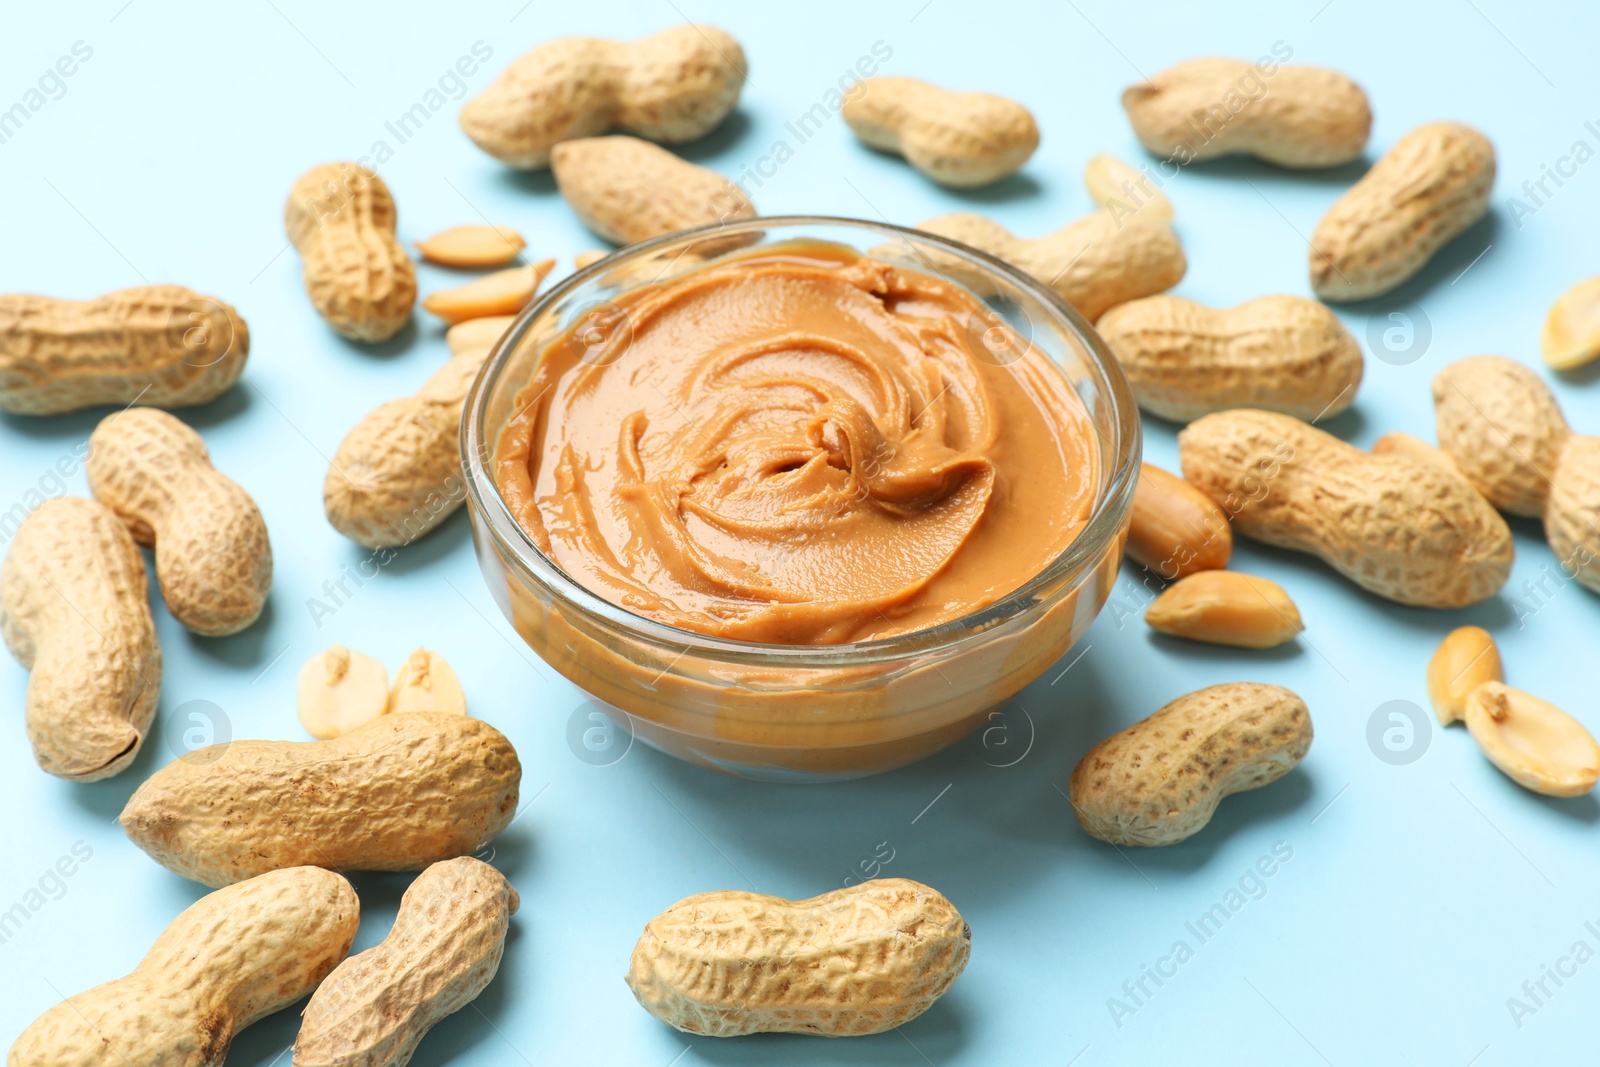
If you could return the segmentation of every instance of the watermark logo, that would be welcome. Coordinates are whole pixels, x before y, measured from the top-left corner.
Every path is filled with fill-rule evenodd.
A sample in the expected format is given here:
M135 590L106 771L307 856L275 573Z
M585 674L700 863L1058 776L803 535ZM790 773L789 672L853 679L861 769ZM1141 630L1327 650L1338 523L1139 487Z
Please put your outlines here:
M204 298L196 298L179 303L170 313L165 328L165 334L170 351L180 354L184 364L200 368L212 366L233 353L235 340L233 321L226 308L216 301Z
M620 761L631 751L634 735L630 716L597 700L587 700L574 709L567 723L566 737L569 748L579 760L592 766L610 766Z
M169 714L162 724L162 734L167 748L176 758L192 764L207 765L221 758L232 739L231 720L219 705L207 700L197 699L183 702Z
M1405 766L1420 760L1430 746L1432 730L1431 716L1415 703L1397 699L1380 704L1369 717L1366 730L1367 743L1374 755L1384 763L1395 766Z
M986 724L979 736L986 758L982 761L988 766L1002 768L1014 766L1022 761L1030 753L1036 737L1035 725L1028 711L1020 705L1009 705L1004 708L989 712Z
M1420 306L1412 301L1384 307L1368 317L1366 328L1366 337L1369 348L1376 358L1390 365L1405 366L1414 363L1423 357L1431 345L1433 334L1431 320Z
M986 307L979 312L968 316L965 325L969 349L975 352L983 361L996 366L1004 367L1023 359L1032 348L1033 322L1022 308L1008 309L1011 313L994 307Z
M608 366L614 363L628 351L634 339L632 316L627 309L608 300L598 299L580 308L572 315L569 342L581 364L596 366Z

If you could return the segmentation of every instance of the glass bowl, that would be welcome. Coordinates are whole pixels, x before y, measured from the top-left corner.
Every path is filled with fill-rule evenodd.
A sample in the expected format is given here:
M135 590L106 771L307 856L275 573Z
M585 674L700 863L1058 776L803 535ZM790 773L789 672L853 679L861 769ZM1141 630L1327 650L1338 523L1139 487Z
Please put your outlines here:
M1118 364L1089 324L1046 286L976 249L914 230L856 219L795 216L745 219L674 233L623 249L567 278L527 309L501 340L466 396L461 436L470 517L479 564L497 603L527 645L558 672L612 710L609 715L641 741L692 763L753 778L814 781L875 773L916 761L976 729L997 708L1053 665L1083 635L1106 600L1120 563L1141 452L1140 425L1130 387ZM811 646L760 644L713 637L656 622L610 603L576 583L539 549L506 507L493 473L501 432L544 347L582 320L596 330L621 328L605 314L606 302L633 287L691 271L718 254L803 239L837 243L961 283L1011 328L1011 343L1029 342L1059 366L1080 397L1098 436L1098 483L1089 522L1074 542L1045 568L1001 600L955 620L922 631L854 644Z

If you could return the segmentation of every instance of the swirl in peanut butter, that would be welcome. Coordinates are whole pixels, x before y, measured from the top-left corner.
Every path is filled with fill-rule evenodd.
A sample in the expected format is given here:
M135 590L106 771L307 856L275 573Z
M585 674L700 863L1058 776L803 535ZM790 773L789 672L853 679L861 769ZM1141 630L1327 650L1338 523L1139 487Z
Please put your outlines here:
M864 641L922 630L971 614L1015 591L1059 556L1085 527L1096 494L1098 453L1085 409L1062 373L1044 354L1015 341L1002 361L983 344L994 316L963 289L939 278L820 244L798 244L724 259L689 274L629 291L604 310L616 327L597 345L582 323L546 348L501 438L496 477L512 513L546 555L590 592L641 616L702 634L763 643L811 645Z

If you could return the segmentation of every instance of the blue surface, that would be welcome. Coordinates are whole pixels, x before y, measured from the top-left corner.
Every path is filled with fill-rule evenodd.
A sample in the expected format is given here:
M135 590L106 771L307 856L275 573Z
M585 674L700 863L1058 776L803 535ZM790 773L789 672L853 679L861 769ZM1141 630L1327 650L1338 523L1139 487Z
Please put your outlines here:
M1587 962L1518 1021L1506 1002L1582 942L1600 949L1596 801L1540 799L1499 775L1460 729L1419 731L1412 763L1385 763L1368 744L1368 720L1389 700L1424 705L1423 663L1443 632L1472 621L1497 633L1512 677L1600 729L1592 660L1600 598L1548 579L1556 563L1534 524L1518 520L1513 578L1499 599L1461 613L1408 610L1369 597L1312 560L1243 544L1235 564L1285 585L1310 626L1297 646L1261 655L1156 639L1137 617L1149 594L1129 572L1085 642L985 733L909 770L841 786L783 787L717 777L634 746L613 762L582 747L585 699L517 642L481 583L462 514L314 618L309 604L367 557L323 521L320 492L328 456L362 412L415 388L446 357L440 327L423 314L397 341L367 349L339 341L311 311L281 227L288 184L313 163L394 148L381 170L397 196L406 241L486 217L524 232L533 252L564 257L594 245L542 175L515 175L477 151L457 129L453 100L402 145L387 129L481 40L494 55L466 84L473 94L526 47L558 34L637 35L692 17L725 25L746 45L753 77L735 119L687 155L733 176L764 171L780 139L794 156L750 189L760 209L918 220L949 209L983 209L1023 234L1044 233L1089 210L1081 164L1099 150L1144 161L1117 102L1134 78L1195 54L1261 55L1282 40L1298 62L1330 64L1358 78L1376 104L1372 157L1422 121L1460 118L1493 137L1501 166L1493 216L1456 242L1398 295L1423 343L1369 361L1358 404L1331 428L1362 446L1393 428L1433 438L1428 380L1451 359L1489 351L1536 363L1538 327L1553 296L1595 270L1600 163L1586 163L1530 215L1506 200L1583 141L1600 148L1594 10L1507 2L1015 3L641 3L393 5L254 0L231 6L114 0L94 5L14 5L0 40L0 108L9 106L79 40L94 53L0 150L0 288L84 297L146 281L178 281L234 302L250 323L253 351L241 386L187 417L266 513L278 567L267 616L242 636L196 639L156 608L166 666L159 729L129 773L98 785L69 785L36 770L21 730L25 672L0 656L9 743L0 746L0 912L22 903L28 917L0 943L0 1041L61 998L129 971L165 923L203 891L151 863L112 822L135 785L171 757L192 712L208 709L231 736L302 738L292 701L295 669L332 641L397 663L419 643L442 651L459 670L476 713L508 732L525 760L524 809L494 855L524 900L500 976L476 1003L437 1027L415 1062L488 1063L1031 1063L1508 1064L1592 1060L1600 962ZM975 946L968 971L939 1006L898 1033L844 1043L798 1038L716 1041L682 1037L637 1009L620 978L643 922L685 894L724 887L806 897L868 872L922 879L946 892L971 921ZM1061 795L1074 762L1096 741L1186 690L1243 678L1291 685L1309 701L1318 737L1302 767L1272 788L1230 799L1198 838L1169 849L1120 852L1082 834ZM1021 175L987 191L953 194L857 144L837 118L801 145L786 128L880 40L894 50L882 70L1008 94L1036 111L1045 142ZM1307 288L1305 235L1361 168L1306 175L1229 161L1189 169L1167 185L1192 267L1177 292L1214 305ZM0 512L35 492L86 492L76 457L99 412L48 419L0 418ZM245 1031L228 1062L283 1065L298 1022L290 1010ZM364 947L385 933L405 878L361 877ZM1600 385L1583 373L1553 383L1573 424L1600 430ZM1357 336L1407 348L1387 303L1340 311ZM1253 896L1204 944L1187 927L1238 885ZM1125 993L1182 940L1193 952L1171 978ZM1174 466L1174 428L1150 423L1147 458ZM456 279L424 266L424 292ZM1253 881L1259 857L1293 854ZM1110 997L1136 1010L1114 1020Z

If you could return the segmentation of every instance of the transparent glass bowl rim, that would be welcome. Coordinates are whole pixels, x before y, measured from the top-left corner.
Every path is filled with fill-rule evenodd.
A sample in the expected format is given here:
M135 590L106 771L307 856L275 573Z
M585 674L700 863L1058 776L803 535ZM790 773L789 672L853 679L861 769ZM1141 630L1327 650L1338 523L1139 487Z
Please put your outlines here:
M848 217L789 215L732 220L669 233L618 250L567 277L525 309L503 335L474 380L464 404L459 440L470 505L499 547L557 599L608 626L682 656L694 652L708 658L754 666L782 665L794 668L840 668L892 662L960 647L1028 614L1044 610L1067 589L1041 599L1035 595L1098 560L1119 530L1129 509L1141 459L1141 425L1130 386L1119 364L1090 323L1049 287L995 257L967 245L907 227ZM492 461L503 427L486 427L488 404L495 385L534 321L591 279L675 245L692 245L698 240L748 231L801 230L807 227L852 228L931 247L983 266L1054 312L1067 333L1081 345L1105 386L1109 427L1088 412L1090 422L1102 435L1102 463L1117 464L1086 526L1068 547L1039 573L1001 599L974 612L926 629L865 642L833 645L782 645L720 638L664 624L615 605L582 586L544 554L510 512L499 492Z

